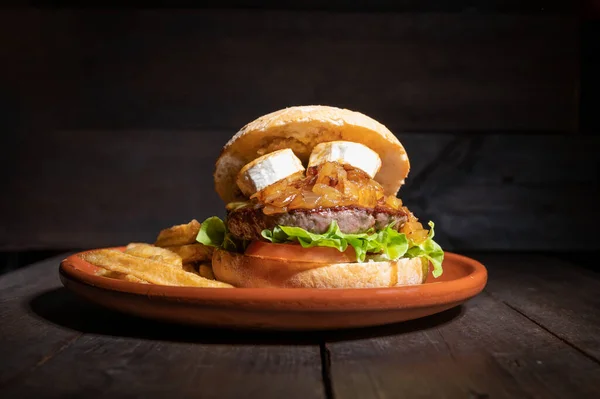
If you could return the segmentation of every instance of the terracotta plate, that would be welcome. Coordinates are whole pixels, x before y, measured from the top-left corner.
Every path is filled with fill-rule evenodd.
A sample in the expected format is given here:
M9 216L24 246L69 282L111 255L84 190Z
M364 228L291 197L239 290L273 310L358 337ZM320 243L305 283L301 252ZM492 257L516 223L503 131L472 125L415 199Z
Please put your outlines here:
M235 328L299 330L333 329L372 326L414 319L440 312L458 305L481 292L487 282L487 271L481 263L467 257L446 252L443 277L435 279L430 275L424 285L374 289L287 289L241 288L233 289L177 287L142 284L108 278L94 275L97 268L73 254L60 264L60 278L65 287L84 298L111 309L142 317L187 324Z

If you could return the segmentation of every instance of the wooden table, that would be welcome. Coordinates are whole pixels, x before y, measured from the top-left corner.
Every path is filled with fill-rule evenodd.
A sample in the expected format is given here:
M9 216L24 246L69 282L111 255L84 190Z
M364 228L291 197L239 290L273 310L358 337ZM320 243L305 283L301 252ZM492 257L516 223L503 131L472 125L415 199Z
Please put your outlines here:
M184 327L137 319L102 309L80 300L62 288L57 275L58 262L64 257L52 258L0 277L0 398L42 397L177 398L219 397L238 398L512 398L600 398L600 275L557 258L538 255L475 255L488 267L490 279L486 291L465 305L432 317L396 325L360 330L323 333L272 333L229 331Z

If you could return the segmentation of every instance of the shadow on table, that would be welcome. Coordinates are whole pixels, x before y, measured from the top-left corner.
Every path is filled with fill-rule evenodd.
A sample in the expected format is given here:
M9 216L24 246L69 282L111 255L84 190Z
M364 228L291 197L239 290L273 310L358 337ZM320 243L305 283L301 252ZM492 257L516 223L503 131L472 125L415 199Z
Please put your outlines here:
M332 342L404 334L420 330L425 330L438 327L460 317L463 312L463 307L459 306L441 313L415 320L383 326L330 331L307 331L301 332L275 331L238 330L196 327L149 320L112 311L82 300L62 287L39 294L32 298L27 305L30 311L39 318L63 327L84 333L146 339L213 344L270 344L274 345L289 344L318 344L322 342Z

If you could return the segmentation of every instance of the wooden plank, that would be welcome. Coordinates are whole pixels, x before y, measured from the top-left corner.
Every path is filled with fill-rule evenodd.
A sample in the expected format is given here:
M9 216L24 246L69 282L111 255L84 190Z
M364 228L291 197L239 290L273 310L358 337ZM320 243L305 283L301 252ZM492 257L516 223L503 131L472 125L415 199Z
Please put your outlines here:
M596 383L600 377L600 364L584 356L526 318L484 293L467 303L462 313L450 321L443 315L394 327L389 327L367 333L365 337L333 337L334 342L327 344L334 397L338 399L375 397L380 398L410 397L477 398L563 398L567 397L596 398L600 393L600 386Z
M7 251L0 252L0 275L27 265L55 256L64 252L65 251L64 250L60 251Z
M542 327L548 330L600 364L600 299L598 295L600 291L600 275L586 270L570 262L551 257L545 257L537 255L480 254L476 257L488 267L490 277L486 290L494 296Z
M581 31L581 92L580 115L580 129L585 134L596 135L600 135L600 116L597 111L597 104L600 103L600 78L597 73L600 68L600 43L597 39L600 35L600 2L592 0L586 2L588 7L583 14L584 21L582 22Z
M17 268L21 266L19 262L19 252L0 252L0 275Z
M43 395L50 389L56 397L68 396L98 398L102 397L125 398L136 397L161 398L167 396L186 398L209 397L228 398L283 398L324 398L321 378L318 346L311 347L234 345L212 345L158 341L102 336L85 336L30 374L0 392L6 397Z
M122 128L238 128L258 116L289 105L320 103L342 106L363 111L395 129L419 131L534 130L576 132L579 66L577 19L570 14L451 13L367 13L224 10L133 10L117 13L110 11L6 11L0 18L0 47L3 61L0 66L7 120L21 132L55 128L103 129Z
M43 296L48 292L53 292L60 283L58 278L57 267L64 256L58 256L0 277L0 344L0 390L7 384L41 364L45 363L46 359L63 350L81 335L80 332L54 325L30 312L30 302L38 296ZM53 306L59 306L65 302L57 302Z
M213 191L212 174L215 159L233 132L220 130L190 131L164 130L120 130L98 131L64 130L22 139L10 152L17 160L3 183L10 196L0 196L0 249L71 248L117 245L133 241L152 241L160 229L170 225L224 213L223 204ZM435 220L440 243L448 250L530 249L551 250L587 250L598 246L593 234L564 234L568 231L583 232L600 223L599 194L597 187L600 141L597 137L573 137L554 135L497 135L401 134L400 139L406 145L413 169L399 195L421 220Z
M324 397L318 344L308 342L299 335L264 334L192 328L138 319L99 308L81 300L59 287L56 270L57 258L0 277L0 358L0 397L34 396L113 397L197 397L317 398Z
M517 135L513 136L489 135L485 137L470 135L412 137L401 136L411 160L415 165L399 195L413 212L422 219L435 221L440 230L439 240L445 248L459 250L589 250L598 247L598 243L591 234L575 234L587 230L590 224L600 223L600 211L595 204L600 202L600 194L597 185L600 162L595 154L600 145L600 141L597 137L571 138L555 135Z
M313 11L374 12L499 12L532 13L574 12L578 7L575 3L562 0L531 0L527 2L516 0L489 0L475 3L468 0L456 0L449 2L442 0L360 0L349 2L342 0L331 0L324 2L317 0L306 0L299 2L288 0L267 0L253 1L245 0L205 1L201 3L177 0L178 1L154 1L153 7L172 7L184 6L188 8L202 9L206 8L227 9L252 9ZM86 3L86 8L94 7L98 8L116 5L126 5L132 8L145 8L138 3L131 1L110 1L106 0L101 2L92 1ZM16 2L28 6L80 6L80 4L72 0L47 1L43 0L37 0L33 2Z
M39 137L35 142L23 143L21 148L23 159L12 167L16 169L7 186L14 190L12 198L19 198L23 211L14 211L19 204L6 197L0 198L0 207L11 221L6 223L0 231L3 243L12 243L21 246L76 248L91 245L111 245L130 240L153 241L160 228L197 218L201 220L213 214L224 214L224 206L213 189L212 174L215 160L221 148L230 136L230 132L158 131L62 131ZM24 226L37 225L32 230ZM40 195L51 191L52 195ZM80 240L84 236L92 240Z

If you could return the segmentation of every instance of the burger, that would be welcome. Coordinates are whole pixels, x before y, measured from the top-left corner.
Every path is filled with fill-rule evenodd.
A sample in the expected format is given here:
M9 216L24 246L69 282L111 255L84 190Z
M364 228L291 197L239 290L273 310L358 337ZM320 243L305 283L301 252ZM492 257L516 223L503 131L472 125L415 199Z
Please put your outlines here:
M215 248L212 260L213 273L218 280L240 287L332 288L370 288L420 284L424 282L431 266L434 278L442 274L443 250L434 240L434 225L431 221L427 230L396 195L409 173L409 159L400 141L382 124L358 112L327 106L299 106L283 109L263 116L244 126L224 147L216 163L214 174L215 189L226 205L226 220L211 216L203 222L197 240L201 243Z

